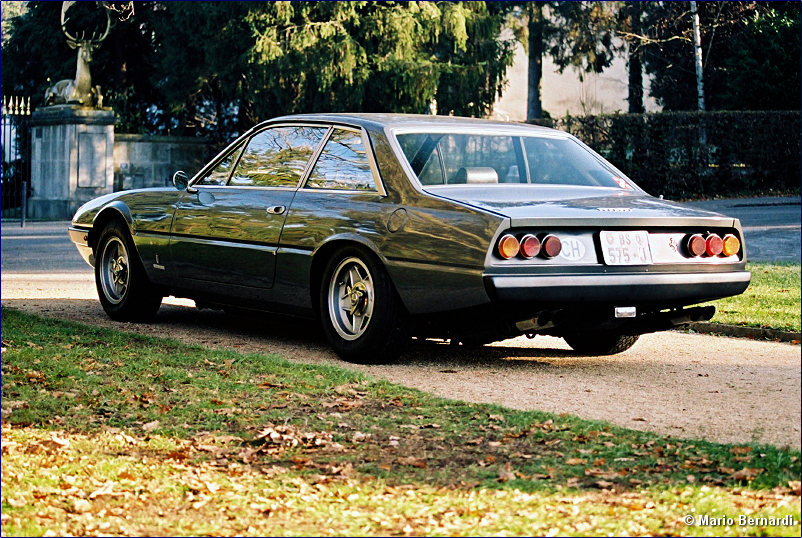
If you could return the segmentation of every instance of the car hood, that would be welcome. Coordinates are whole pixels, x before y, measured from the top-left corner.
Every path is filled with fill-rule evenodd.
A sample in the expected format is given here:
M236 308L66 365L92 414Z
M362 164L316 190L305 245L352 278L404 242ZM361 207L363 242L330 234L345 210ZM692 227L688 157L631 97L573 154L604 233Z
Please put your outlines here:
M658 224L656 220L669 219L673 225L683 222L714 221L720 225L733 225L733 219L713 212L688 207L678 203L656 198L642 192L602 187L556 186L526 185L514 186L441 186L426 189L427 193L498 214L510 218L513 226L520 224L530 224L533 219L539 221L591 220L595 221L626 220L630 224Z

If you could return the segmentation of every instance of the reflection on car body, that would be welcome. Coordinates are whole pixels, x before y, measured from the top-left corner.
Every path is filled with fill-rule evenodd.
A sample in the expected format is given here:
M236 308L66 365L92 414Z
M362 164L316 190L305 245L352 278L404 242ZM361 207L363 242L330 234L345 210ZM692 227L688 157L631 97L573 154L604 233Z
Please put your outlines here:
M743 293L749 282L741 227L738 220L649 196L621 172L569 134L540 127L451 117L366 114L320 114L282 117L259 124L237 139L189 180L176 173L175 186L115 193L92 200L77 210L69 234L95 272L100 301L111 318L130 320L152 317L166 294L190 298L202 307L261 310L319 319L332 347L347 361L384 362L396 356L410 336L447 338L466 344L482 344L522 334L560 335L580 353L611 354L630 348L640 334L712 317L713 308L692 306L709 300Z

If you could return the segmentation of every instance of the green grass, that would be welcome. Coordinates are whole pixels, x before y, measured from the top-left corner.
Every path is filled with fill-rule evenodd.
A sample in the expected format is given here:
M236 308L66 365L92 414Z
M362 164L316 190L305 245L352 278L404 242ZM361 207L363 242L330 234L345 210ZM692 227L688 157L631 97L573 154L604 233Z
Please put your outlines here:
M788 264L748 263L746 268L752 272L752 280L748 289L741 295L712 302L718 311L711 322L752 327L761 327L800 332L800 313L802 309L802 302L800 298L800 264Z
M293 364L278 357L209 350L170 341L40 318L5 309L2 313L2 527L3 535L81 534L172 535L228 534L267 535L402 535L579 534L800 535L800 452L763 445L734 446L676 439L566 416L445 400L339 368ZM681 521L686 514L779 517L791 514L795 526L688 527Z

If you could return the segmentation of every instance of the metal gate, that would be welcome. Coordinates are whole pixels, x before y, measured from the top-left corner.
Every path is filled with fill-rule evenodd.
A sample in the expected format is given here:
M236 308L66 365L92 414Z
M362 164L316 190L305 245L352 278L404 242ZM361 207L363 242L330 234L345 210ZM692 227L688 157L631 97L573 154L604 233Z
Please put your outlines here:
M0 196L2 200L2 220L19 219L21 227L25 225L26 207L27 200L31 192L30 182L31 160L30 98L16 97L5 98L5 95L2 99L2 130L0 134L0 142L2 157L2 182L0 188Z

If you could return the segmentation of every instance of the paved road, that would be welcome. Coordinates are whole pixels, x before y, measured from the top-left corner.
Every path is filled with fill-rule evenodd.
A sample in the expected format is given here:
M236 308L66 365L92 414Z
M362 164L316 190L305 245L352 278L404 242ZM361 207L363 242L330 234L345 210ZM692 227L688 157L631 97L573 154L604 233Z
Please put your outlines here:
M573 354L559 338L513 339L473 351L430 342L414 342L397 365L353 367L371 375L447 397L469 401L496 403L519 409L537 409L614 422L622 426L691 438L705 438L721 442L763 442L800 448L800 354L798 346L673 332L645 335L635 347L621 355L603 358L583 357ZM192 308L192 301L167 299L155 323L134 325L116 323L107 318L98 304L91 271L68 241L65 222L56 223L31 223L23 230L14 223L3 223L2 237L2 304L36 313L158 336L167 336L195 344L262 353L278 353L294 361L343 365L327 347L317 326L284 319L245 319ZM799 200L762 200L701 202L704 207L721 205L725 212L744 219L751 259L756 251L771 256L779 249L759 249L764 233L777 234L787 243L796 245L795 259L799 261Z
M47 222L27 222L25 228L20 228L19 223L5 220L2 223L0 250L0 272L50 273L55 271L66 273L91 273L92 269L83 260L69 238L67 231L69 221Z

